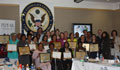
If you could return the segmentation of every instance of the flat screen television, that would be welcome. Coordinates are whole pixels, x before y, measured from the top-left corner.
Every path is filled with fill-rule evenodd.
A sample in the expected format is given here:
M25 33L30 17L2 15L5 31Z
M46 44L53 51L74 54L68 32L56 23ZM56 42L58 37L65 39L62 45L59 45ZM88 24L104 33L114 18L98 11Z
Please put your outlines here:
M84 35L83 32L83 30L87 30L89 33L89 30L92 34L92 24L88 24L78 23L73 23L73 29L74 35L77 31L79 34L79 36Z

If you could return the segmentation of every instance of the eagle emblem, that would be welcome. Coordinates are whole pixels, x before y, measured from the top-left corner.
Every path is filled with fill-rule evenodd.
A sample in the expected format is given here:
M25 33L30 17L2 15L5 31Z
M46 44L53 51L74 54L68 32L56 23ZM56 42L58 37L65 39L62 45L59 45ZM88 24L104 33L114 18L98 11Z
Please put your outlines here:
M43 32L45 32L51 29L53 25L53 16L50 10L47 6L42 3L36 2L34 2L26 6L22 13L22 18L21 16L22 21L21 19L22 23L22 33L27 32L30 30L34 32L37 32L37 30L40 26L43 30Z
M32 23L33 22L35 27L41 27L43 22L44 22L45 18L46 13L45 15L44 13L41 17L39 16L40 17L36 17L31 13L29 13L29 14L31 18ZM36 10L36 14L40 14L40 11L38 10ZM32 25L30 24L29 24L30 26Z

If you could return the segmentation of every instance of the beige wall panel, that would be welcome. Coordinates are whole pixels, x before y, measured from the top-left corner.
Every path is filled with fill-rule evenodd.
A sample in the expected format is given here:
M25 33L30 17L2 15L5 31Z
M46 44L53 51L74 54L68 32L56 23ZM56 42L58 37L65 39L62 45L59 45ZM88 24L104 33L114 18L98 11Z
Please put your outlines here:
M0 4L0 19L2 19L15 20L16 22L16 30L15 28L16 33L20 32L20 24L19 11L19 6L17 5L6 5L2 4L1 6Z
M113 28L114 18L115 15L114 14L115 12L114 11L102 10L98 10L82 9L74 9L70 8L72 9L68 8L55 8L55 27L60 29L61 31L65 31L72 32L72 23L92 23L93 29L93 33L97 33L98 28L99 29L103 29L103 31L106 31L110 33L111 32Z

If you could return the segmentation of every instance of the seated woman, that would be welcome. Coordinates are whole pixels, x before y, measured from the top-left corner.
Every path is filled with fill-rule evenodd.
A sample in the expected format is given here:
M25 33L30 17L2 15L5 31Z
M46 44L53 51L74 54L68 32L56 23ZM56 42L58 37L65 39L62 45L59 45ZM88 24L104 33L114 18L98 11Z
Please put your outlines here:
M32 57L35 61L35 65L37 69L40 68L43 70L51 70L51 66L50 62L44 63L40 63L40 58L39 57L40 55L38 54L42 53L46 53L46 51L45 51L42 43L39 43L38 45L38 49L34 51L33 55L32 56Z
M18 60L18 52L16 51L9 51L7 56L9 56L7 57L11 60L9 61L13 63L17 60ZM19 40L17 40L16 35L17 34L13 33L11 34L11 38L8 43L9 44L16 44L16 46ZM13 48L14 48L14 47L13 46Z
M69 43L67 42L65 42L64 47L60 49L60 52L62 52L62 54L63 66L64 70L71 70L72 62L72 60L70 59L64 59L64 55L63 57L64 52L71 53L71 57L73 57L72 50L73 49L69 48Z

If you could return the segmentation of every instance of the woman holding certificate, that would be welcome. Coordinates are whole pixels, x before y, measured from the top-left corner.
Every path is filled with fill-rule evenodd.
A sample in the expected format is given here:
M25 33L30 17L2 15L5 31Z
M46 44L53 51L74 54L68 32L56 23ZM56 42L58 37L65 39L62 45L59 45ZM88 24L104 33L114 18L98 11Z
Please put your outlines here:
M92 38L90 44L98 44L96 35L94 34L93 33ZM99 55L97 55L99 51L97 52L98 51L94 52L90 52L90 53L89 57L91 58L95 58Z
M13 33L11 34L11 38L8 43L8 48L13 48L13 49L18 47L16 46L18 42L19 41L16 37L16 35L17 34ZM18 60L18 53L16 49L16 51L10 50L12 51L8 51L8 57L10 60L10 61L14 63L15 60ZM13 46L14 44L15 46ZM9 46L10 45L12 46Z
M72 51L71 47L70 49L69 47L69 43L67 42L65 42L64 47L60 49L60 52L62 52L62 54L63 66L64 70L71 70L72 62L72 60L71 60L73 56Z
M22 33L21 38L17 45L17 49L19 53L19 64L25 65L29 64L30 66L30 51L28 43L27 43L25 34L23 34Z
M47 63L40 62L41 58L40 60L40 53L46 53L48 51L45 51L42 43L38 44L38 49L35 51L34 52L32 56L32 57L35 61L35 63L36 69L41 68L39 69L46 70L51 70L51 66L50 62L45 62Z

